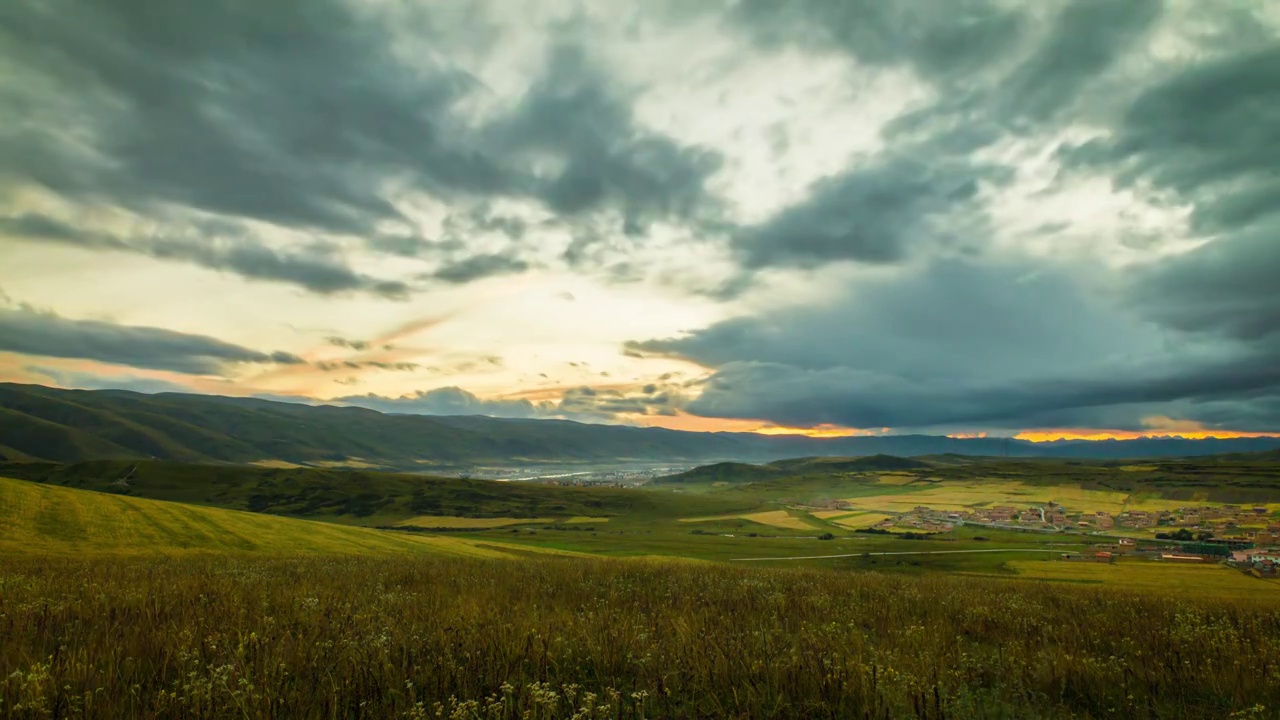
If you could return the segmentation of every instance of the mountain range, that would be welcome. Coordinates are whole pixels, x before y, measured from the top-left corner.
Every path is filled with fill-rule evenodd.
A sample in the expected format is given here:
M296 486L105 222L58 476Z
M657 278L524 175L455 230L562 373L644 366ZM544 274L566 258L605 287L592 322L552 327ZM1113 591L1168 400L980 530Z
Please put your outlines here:
M0 459L68 462L113 458L142 458L213 463L285 462L306 465L358 463L389 468L426 470L484 464L511 465L562 462L766 461L801 456L941 455L1083 458L1167 457L1280 450L1280 438L1205 439L1145 438L1133 440L1032 442L1002 438L959 438L925 435L889 435L823 438L735 433L691 432L556 420L505 419L482 416L434 416L389 414L363 408L297 404L259 399L173 393L146 394L119 390L72 390L0 382Z

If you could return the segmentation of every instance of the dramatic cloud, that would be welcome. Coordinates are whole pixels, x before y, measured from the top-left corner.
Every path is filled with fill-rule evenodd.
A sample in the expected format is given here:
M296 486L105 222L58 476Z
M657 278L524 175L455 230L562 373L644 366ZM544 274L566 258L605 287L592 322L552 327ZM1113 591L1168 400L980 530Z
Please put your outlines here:
M94 320L74 320L24 307L10 308L0 307L0 350L37 356L86 359L122 365L192 374L219 374L231 363L298 364L303 362L298 356L283 352L263 353L205 336L180 333L159 328L126 326Z
M683 147L668 138L636 127L626 98L616 91L579 46L555 47L542 77L536 81L512 114L488 130L497 151L518 158L525 173L534 180L534 191L553 211L570 217L605 205L620 209L627 234L639 233L649 221L669 216L690 217L709 202L704 185L721 160L711 151ZM552 167L544 170L550 157Z
M987 258L940 262L887 275L863 277L853 291L821 307L803 306L726 321L683 338L635 343L633 349L677 356L715 368L700 396L685 407L689 412L716 417L767 418L781 423L807 426L828 423L865 427L932 428L972 425L1003 428L1108 422L1107 427L1139 427L1155 403L1214 400L1242 401L1280 391L1280 368L1255 346L1238 343L1196 343L1194 337L1170 330L1139 313L1115 308L1117 288L1090 285L1083 275L1049 272L1030 263Z
M392 299L405 299L410 287L403 282L379 280L359 274L331 255L311 248L296 252L277 251L246 235L231 228L206 227L188 230L185 237L160 234L123 238L99 231L82 229L42 215L24 214L18 216L0 217L0 234L18 238L40 240L91 249L137 252L158 259L188 262L211 270L231 272L250 279L279 281L297 285L318 294L326 294L348 291L365 291Z
M357 0L161 2L157 0L9 0L0 10L0 284L50 313L0 303L0 349L23 355L71 358L221 377L240 392L331 399L388 411L676 424L691 415L786 424L929 430L1189 426L1280 432L1280 17L1269 3L1210 4L1184 0L746 0L730 3L506 3L498 0L380 3ZM63 364L9 357L9 370ZM419 390L432 374L460 387ZM43 374L64 385L88 380ZM119 317L122 324L68 318Z
M857 169L838 177L825 179L816 184L808 201L786 209L760 227L742 232L737 245L749 267L772 265L793 265L811 268L842 259L880 263L902 260L912 247L945 240L974 230L975 218L961 216L975 213L964 206L973 201L983 177L998 175L997 169L975 167L965 163L952 163L935 156L931 158L898 156L886 158L882 163Z
M432 278L450 283L467 283L481 278L522 272L528 268L528 264L521 260L501 255L478 255L443 266L431 274Z
M34 180L57 193L85 200L111 200L142 211L167 203L276 223L351 232L368 231L378 220L401 219L401 213L380 193L384 183L398 176L432 188L488 191L500 189L505 181L487 161L451 139L449 107L473 82L466 74L444 66L406 65L393 51L380 18L354 4L330 0L287 0L267 6L230 0L194 4L17 0L0 9L0 53L12 70L0 103L18 121L0 133L0 165L8 175ZM67 142L67 132L79 135L79 143Z

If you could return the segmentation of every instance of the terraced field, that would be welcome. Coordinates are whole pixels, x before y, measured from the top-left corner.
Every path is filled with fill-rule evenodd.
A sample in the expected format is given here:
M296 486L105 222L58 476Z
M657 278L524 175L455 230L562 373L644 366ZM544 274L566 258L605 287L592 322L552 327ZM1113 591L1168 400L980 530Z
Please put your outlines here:
M203 553L267 555L432 555L467 557L507 557L512 555L500 544L446 536L412 535L238 511L119 496L0 478L0 554L8 556L163 555Z

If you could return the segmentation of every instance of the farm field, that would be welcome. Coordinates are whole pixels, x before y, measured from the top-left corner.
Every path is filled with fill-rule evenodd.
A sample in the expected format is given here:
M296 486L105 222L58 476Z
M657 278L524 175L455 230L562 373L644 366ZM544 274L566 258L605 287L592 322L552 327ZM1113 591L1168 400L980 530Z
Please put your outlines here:
M807 531L816 530L815 526L785 510L771 510L761 512L732 515L705 517L681 518L679 522L690 523L697 523L710 521L738 519L770 527L791 530Z
M1128 493L1086 489L1076 485L1039 486L1017 481L941 481L933 482L917 480L913 483L896 484L881 494L856 496L844 500L854 507L867 510L907 511L918 505L940 510L962 510L1004 504L1057 503L1072 509L1088 512L1104 511L1118 513L1124 509L1129 499Z
M433 516L425 515L415 517L396 523L396 527L407 527L429 529L480 529L504 527L520 524L557 522L554 518L473 518L454 516Z

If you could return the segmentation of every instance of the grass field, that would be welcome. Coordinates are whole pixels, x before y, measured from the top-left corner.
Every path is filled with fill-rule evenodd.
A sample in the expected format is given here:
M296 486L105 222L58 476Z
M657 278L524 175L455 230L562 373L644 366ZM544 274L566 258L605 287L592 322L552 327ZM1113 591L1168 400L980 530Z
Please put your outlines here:
M1064 562L1033 560L1015 560L1007 563L1007 567L1022 577L1030 579L1098 585L1185 599L1234 599L1259 600L1271 603L1280 602L1280 581L1255 578L1236 571L1230 571L1214 566L1180 565L1150 561L1122 561L1114 564L1081 562Z
M204 498L204 506L60 487L103 484L102 477L52 473L40 483L0 478L0 718L234 717L449 718L831 717L894 718L1266 718L1280 701L1280 582L1256 579L1227 568L1125 560L1114 565L1041 560L1114 540L1081 534L1031 533L967 526L927 537L853 532L887 517L875 507L890 497L910 509L926 498L965 507L1024 502L1027 497L1095 502L1098 492L1162 503L1166 497L1020 479L949 479L895 484L878 478L785 478L759 494L741 486L697 496L670 489L599 492L339 471L254 469L248 477L267 488L270 512L302 507L324 522L207 506L220 498L234 506L255 503L251 483L223 468L200 473L161 467L136 478L131 491ZM794 509L827 491L869 504L867 508L836 511ZM400 532L352 526L389 519L417 524ZM404 513L422 505L467 511ZM533 514L522 502L554 512Z
M916 506L923 506L940 510L961 510L1005 504L1024 506L1028 504L1054 502L1075 510L1087 512L1103 511L1117 513L1124 509L1129 494L1121 492L1087 489L1071 484L1049 486L1033 485L1018 481L956 481L918 482L893 486L878 494L847 498L846 502L859 509L904 512Z
M872 526L891 516L882 513L868 512L854 512L838 517L829 519L830 521L842 527L851 528L864 528Z
M212 557L25 561L0 556L0 669L0 718L127 718L684 718L1265 718L1279 704L1280 613L1237 602L1180 600L1174 597L994 579L750 568L670 562L441 560L432 558L235 559Z
M680 522L689 523L738 519L771 527L790 530L809 531L816 530L815 526L785 510L771 510L737 515L726 515L706 517L680 518Z
M418 516L396 523L396 527L411 527L427 529L481 529L505 527L512 525L555 522L555 518L473 518L453 516Z
M507 557L498 545L449 536L411 535L236 511L115 496L0 478L0 555L15 557L149 554L381 555L393 554Z

